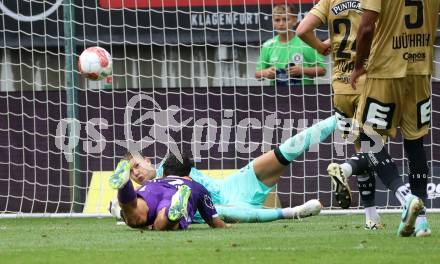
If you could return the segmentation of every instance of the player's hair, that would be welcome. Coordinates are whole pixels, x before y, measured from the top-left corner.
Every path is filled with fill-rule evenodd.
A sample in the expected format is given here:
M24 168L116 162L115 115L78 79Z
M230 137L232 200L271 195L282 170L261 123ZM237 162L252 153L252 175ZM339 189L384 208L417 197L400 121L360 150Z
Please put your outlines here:
M297 13L297 12L294 6L290 5L286 5L285 4L281 5L277 5L273 7L272 12L273 15L287 15L285 14L292 15L296 15Z
M170 153L168 157L163 164L163 174L165 177L170 175L183 177L184 176L189 176L192 167L194 167L194 164L190 156L183 154L181 156L181 160L178 159L174 154Z
M130 152L126 152L123 157L124 160L130 161L133 157L132 153Z
M128 151L124 154L123 159L129 161L134 157L132 153L129 151ZM138 154L142 157L146 157L146 155L142 152L141 152Z

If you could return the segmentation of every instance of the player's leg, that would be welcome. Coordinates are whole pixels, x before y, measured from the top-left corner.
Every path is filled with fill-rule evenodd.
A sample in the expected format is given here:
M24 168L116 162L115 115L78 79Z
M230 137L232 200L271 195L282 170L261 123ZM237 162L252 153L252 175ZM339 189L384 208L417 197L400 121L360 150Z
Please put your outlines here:
M361 199L362 205L364 206L365 214L365 224L364 228L368 230L381 229L384 227L382 223L376 207L375 198L376 189L375 180L376 173L373 170L365 172L365 173L357 176L358 188Z
M320 201L316 199L312 199L301 205L289 208L282 208L283 216L286 219L299 219L317 215L321 212L322 205Z
M424 205L422 200L416 196L412 195L410 195L404 207L403 206L403 211L401 217L401 222L397 231L397 235L400 236L406 237L414 235L416 220L420 214L423 210Z
M360 99L360 94L335 94L333 97L333 106L335 114L337 121L337 129L343 133L342 136L345 139L349 137L352 132L353 127L352 125L355 114L356 109ZM358 147L355 151L359 151Z
M407 76L408 84L411 88L409 96L412 108L408 108L405 114L402 118L402 133L404 137L404 146L408 160L409 169L408 173L411 193L422 199L425 205L427 202L427 186L429 169L423 143L423 137L429 132L430 118L430 76ZM415 236L430 236L431 232L426 215L426 209L425 207L417 218L415 228Z
M357 105L359 101L359 95L354 95L336 94L333 98L333 103L336 117L337 121L337 126L338 130L342 132L342 136L344 139L347 138L352 131L352 127L354 112ZM332 164L328 167L328 171L331 179L332 189L336 196L336 200L342 208L346 209L350 206L352 197L350 187L345 177L341 176L340 170L337 164Z
M299 156L303 154L309 147L323 141L336 130L336 117L332 116L317 123L288 139L274 150L268 152L255 159L253 162L254 171L258 179L267 186L271 187L278 183L280 177L288 165Z
M396 103L397 91L400 87L392 81L373 79L367 79L363 95L358 107L357 117L358 123L363 126L363 131L359 137L361 144L361 152L354 155L346 162L338 166L341 173L344 177L348 177L352 175L360 175L368 171L373 169L388 188L395 190L403 184L399 176L397 168L385 148L381 135L391 136L395 136L401 115L400 114L400 105Z
M408 174L411 192L413 194L418 197L422 199L426 205L427 199L427 191L426 193L428 178L428 172L429 170L423 145L423 138L420 138L416 140L410 140L404 139L404 145L408 159L409 168L409 172ZM418 217L417 216L415 227L415 236L431 236L431 230L428 223L426 213L426 209L425 206Z
M239 207L250 207L261 208L267 198L268 194L272 191L273 187L269 187L258 179L255 173L253 165L254 161L252 161L237 172L234 173L226 178L219 181L219 191L220 197L215 204L234 206Z
M148 208L145 201L137 196L136 192L131 181L129 180L130 168L128 161L122 160L118 165L116 169L109 179L109 183L112 188L118 190L118 199L121 209L124 220L129 226L134 228L142 226L146 223L147 219L147 214Z
M366 171L361 174L356 175L357 183L362 205L364 206L365 212L365 229L377 229L384 228L376 208L375 197L376 188L375 179L375 173L372 171ZM337 118L337 128L344 133L342 137L347 138L353 129L353 120L355 117L355 112L360 100L360 94L335 94L333 98L334 107ZM346 204L341 204L343 208L348 208L351 202L350 191L348 183L345 179L345 177L335 178L331 177L333 188L335 191L336 196L345 196L345 199L335 199L338 201L346 201ZM360 144L359 140L355 140L354 144L356 152L360 152ZM358 88L363 89L364 81L360 87L358 83ZM347 191L349 191L347 199ZM337 176L338 174L333 174Z
M370 191L375 189L375 179L372 172L369 171L368 157L360 153L360 142L358 137L355 143L356 150L359 154L353 156L350 160L345 163L340 165L335 163L330 164L327 169L332 181L333 189L335 193L336 199L340 206L345 209L349 207L351 203L351 192L346 178L348 174L357 175L359 191L362 202L366 210L366 223L369 223L372 218L378 219L379 217L375 209L374 192ZM339 130L343 131L345 136L349 132L353 132L353 121L349 118L355 116L355 107L359 109L360 95L334 95L334 104L336 115L338 119L337 125Z
M281 208L267 209L256 208L246 207L227 206L221 205L215 205L216 209L218 213L222 220L223 220L227 223L251 223L268 222L275 221L280 219L284 219Z
M309 201L302 205L290 208L270 208L266 209L246 207L225 206L221 205L216 205L216 209L220 216L225 222L232 223L246 223L269 222L278 220L283 219L299 219L316 215L320 213L321 208L321 204L318 200L314 199Z
M379 151L371 151L367 153L357 153L366 156L372 171L380 178L386 187L394 193L403 206L402 220L397 233L401 236L408 236L408 230L414 230L415 219L420 212L420 208L423 208L423 203L420 199L410 194L408 189L400 177L397 167L389 155L384 146L383 145ZM371 139L373 136L361 132L361 142L366 142L373 144ZM356 168L357 163L357 159L350 159L353 165L352 168ZM419 207L421 203L422 207Z
M328 170L330 176L333 177L337 176L341 178L347 178L353 175L367 175L367 173L375 173L381 180L387 188L393 191L400 202L404 205L409 194L409 190L403 183L399 174L397 167L388 153L383 146L379 146L380 150L373 152L363 152L357 153L350 158L349 160L342 164L333 163L329 165ZM371 139L372 136L362 133L360 136L361 141L372 145L377 144L383 144ZM345 204L348 202L341 196L336 198L341 200L339 204ZM370 178L370 182L374 179Z
M358 110L357 119L362 126L364 132L360 134L361 152L356 154L344 164L336 166L338 172L345 177L362 173L369 170L373 170L383 182L385 186L394 192L401 203L408 208L418 204L418 202L412 203L406 187L403 183L398 172L397 167L386 150L380 135L376 131L384 135L394 137L401 119L403 106L402 98L399 93L405 89L404 79L394 79L390 80L380 79L367 79L366 85L364 91ZM413 221L404 221L405 226L410 226ZM415 210L406 210L406 212L412 212Z
M290 138L282 144L275 150L267 152L254 160L237 172L223 180L220 180L219 191L221 198L218 204L248 207L261 207L269 194L290 162L301 154L313 144L321 142L334 132L336 125L336 118L332 116L320 122L319 122Z
M409 87L413 87L406 77L401 79L381 80L367 80L367 87L374 87L374 93L370 93L366 98L362 122L363 124L368 123L377 129L379 127L383 129L379 131L384 135L394 137L396 133L396 129L399 124L403 130L406 125L405 118L408 118L408 111L411 107L408 103L408 97L412 97L407 92ZM420 213L423 207L423 203L421 199L410 194L400 178L397 167L383 146L379 151L369 151L368 155L371 166L386 187L393 191L403 207L401 223L398 229L399 236L410 236L409 230L414 230L415 220ZM361 142L363 141L371 144L371 137L364 126L364 134L361 135ZM370 143L368 140L365 136L370 137Z

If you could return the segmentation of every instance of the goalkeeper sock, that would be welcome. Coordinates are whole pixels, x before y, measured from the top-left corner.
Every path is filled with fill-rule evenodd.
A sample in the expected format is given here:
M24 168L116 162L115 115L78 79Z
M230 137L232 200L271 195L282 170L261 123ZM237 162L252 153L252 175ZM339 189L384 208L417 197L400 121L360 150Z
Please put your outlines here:
M126 204L135 200L137 196L132 183L131 180L128 180L127 184L125 184L125 186L118 190L118 199L121 204Z
M275 151L275 153L280 163L287 166L292 160L294 160L308 149L311 145L319 143L323 141L330 135L335 131L336 125L336 120L335 116L331 116L331 117L319 122L304 130L292 137L287 140L278 147Z
M291 219L295 217L296 213L296 209L295 211L294 208L282 208L281 211L282 209L283 218L287 219Z
M241 207L230 207L226 206L216 205L216 209L219 215L227 222L245 223L268 222L278 220L284 218L282 211L283 210L279 208L273 209L247 208Z

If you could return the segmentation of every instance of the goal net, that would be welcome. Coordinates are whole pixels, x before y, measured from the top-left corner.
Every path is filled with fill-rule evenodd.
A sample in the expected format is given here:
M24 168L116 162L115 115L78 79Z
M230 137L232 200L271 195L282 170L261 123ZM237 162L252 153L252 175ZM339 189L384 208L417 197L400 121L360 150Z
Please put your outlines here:
M225 177L296 133L333 113L329 58L325 59L326 75L312 78L313 84L276 88L268 81L259 81L254 77L262 43L274 36L271 13L274 5L287 3L296 6L299 21L318 0L181 0L93 0L89 1L69 0L0 1L0 217L23 215L107 215L108 202L116 194L108 188L107 180L111 172L128 149L142 152L158 164L170 150L182 149L193 154L197 167L213 177ZM345 142L336 134L321 144L312 147L286 170L267 205L280 207L295 206L314 198L320 199L327 212L337 212L338 206L333 197L326 169L330 162L342 162L353 153L353 145ZM439 172L440 134L438 126L440 105L438 76L434 75L431 116L432 127L425 141L430 168L428 208L439 208L440 185ZM76 67L77 56L88 46L102 46L113 55L113 75L102 81L89 81L80 76ZM390 141L387 146L406 182L407 164L400 137ZM399 203L378 179L377 205L383 209L397 209ZM355 179L350 179L354 197L352 209L361 209ZM316 32L321 39L327 38L327 30L321 27ZM436 46L436 58L440 54Z

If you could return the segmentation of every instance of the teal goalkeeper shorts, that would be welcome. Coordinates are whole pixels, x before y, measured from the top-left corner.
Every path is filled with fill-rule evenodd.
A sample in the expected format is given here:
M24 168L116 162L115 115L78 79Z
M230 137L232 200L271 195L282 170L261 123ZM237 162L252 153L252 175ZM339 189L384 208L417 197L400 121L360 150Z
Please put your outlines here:
M272 190L273 188L267 186L259 180L257 178L253 166L253 161L237 172L230 175L223 179L214 179L204 174L195 168L192 168L190 175L192 179L201 184L210 192L214 204L218 204L225 205L245 207L261 208L263 205L268 195Z
M272 191L273 187L268 187L258 179L255 173L252 161L237 172L224 179L219 180L220 196L222 205L228 205L240 207L246 207L261 208L263 205L269 193Z

